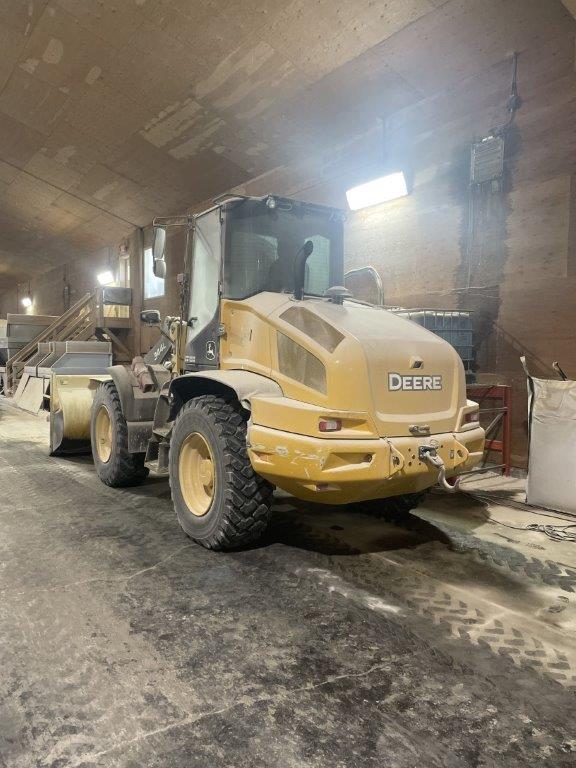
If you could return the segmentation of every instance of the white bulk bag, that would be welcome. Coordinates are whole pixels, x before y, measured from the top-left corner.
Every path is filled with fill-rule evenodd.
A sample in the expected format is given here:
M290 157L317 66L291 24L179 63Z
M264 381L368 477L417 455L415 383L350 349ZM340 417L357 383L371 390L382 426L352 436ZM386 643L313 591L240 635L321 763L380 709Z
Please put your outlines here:
M528 504L576 514L576 381L569 381L540 379L528 376L529 398L529 462L526 500Z

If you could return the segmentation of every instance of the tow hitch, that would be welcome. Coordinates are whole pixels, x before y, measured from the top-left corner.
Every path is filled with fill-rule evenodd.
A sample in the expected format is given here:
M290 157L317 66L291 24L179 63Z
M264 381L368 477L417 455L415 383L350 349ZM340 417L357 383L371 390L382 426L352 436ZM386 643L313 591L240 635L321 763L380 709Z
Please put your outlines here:
M436 446L425 445L419 447L419 460L427 463L438 470L438 484L448 493L456 493L459 489L460 478L457 478L453 484L449 483L446 478L446 468L443 459L438 455Z

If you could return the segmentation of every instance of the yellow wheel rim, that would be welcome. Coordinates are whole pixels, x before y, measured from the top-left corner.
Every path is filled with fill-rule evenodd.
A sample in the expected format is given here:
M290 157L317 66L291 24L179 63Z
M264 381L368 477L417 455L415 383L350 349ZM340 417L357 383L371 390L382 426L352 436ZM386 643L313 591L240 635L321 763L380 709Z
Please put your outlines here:
M95 425L96 447L97 452L100 459L103 463L107 463L110 458L112 450L112 423L108 409L103 404L97 413Z
M210 508L214 497L215 483L213 455L207 441L198 433L191 433L181 445L179 457L179 483L183 498L189 510L196 516L204 516Z

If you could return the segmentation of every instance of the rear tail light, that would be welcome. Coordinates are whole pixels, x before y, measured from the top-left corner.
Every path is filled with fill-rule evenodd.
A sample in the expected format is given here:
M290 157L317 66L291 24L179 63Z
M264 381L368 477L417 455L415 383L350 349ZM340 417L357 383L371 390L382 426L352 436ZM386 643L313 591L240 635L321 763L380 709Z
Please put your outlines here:
M340 419L319 419L319 432L333 432L341 430L342 426L342 423Z
M465 423L478 423L479 421L479 410L476 410L465 414L465 420L464 418Z

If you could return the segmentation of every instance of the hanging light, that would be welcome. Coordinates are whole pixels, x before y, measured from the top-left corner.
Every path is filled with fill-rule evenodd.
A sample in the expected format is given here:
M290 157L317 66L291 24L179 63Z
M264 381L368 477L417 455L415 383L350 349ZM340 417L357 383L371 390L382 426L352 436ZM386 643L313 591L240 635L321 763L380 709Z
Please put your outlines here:
M109 270L107 270L97 275L97 279L101 286L109 285L114 282L114 277L113 273Z
M405 176L403 171L398 171L378 178L363 184L354 187L347 190L346 195L350 209L354 211L373 206L408 195L408 191Z

